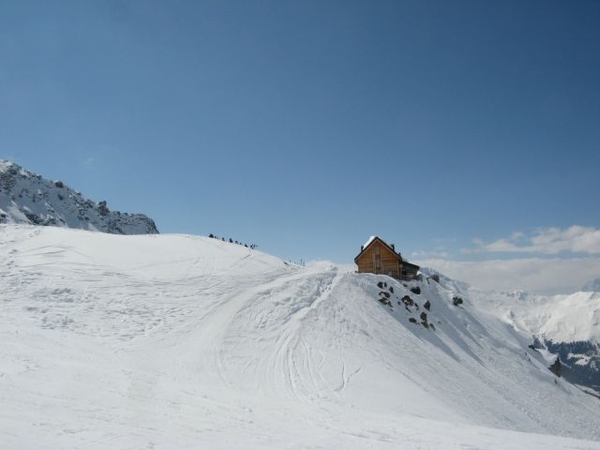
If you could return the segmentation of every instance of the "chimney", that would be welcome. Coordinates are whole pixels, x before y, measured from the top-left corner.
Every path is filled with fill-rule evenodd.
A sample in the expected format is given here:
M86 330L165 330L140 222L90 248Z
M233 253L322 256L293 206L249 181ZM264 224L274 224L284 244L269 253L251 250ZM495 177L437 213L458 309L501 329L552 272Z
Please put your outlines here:
M364 246L361 245L361 253L364 249Z
M391 244L392 249L395 251L395 244Z

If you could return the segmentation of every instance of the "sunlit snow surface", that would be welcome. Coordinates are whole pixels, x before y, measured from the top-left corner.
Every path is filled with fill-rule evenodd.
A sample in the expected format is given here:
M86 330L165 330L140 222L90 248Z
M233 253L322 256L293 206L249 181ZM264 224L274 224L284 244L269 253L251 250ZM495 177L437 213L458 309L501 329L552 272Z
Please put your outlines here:
M453 286L422 281L420 295L388 277L349 273L324 262L297 267L255 250L209 238L177 235L122 236L59 228L0 225L0 447L4 449L236 449L600 449L600 402L550 374L541 355L527 349L528 342L509 325L475 307L467 297L460 307L452 306ZM421 307L429 299L428 319L436 331L408 321L414 314L396 301L407 294ZM379 302L382 281L391 294L392 308Z
M511 323L517 329L560 342L585 341L600 342L600 292L578 292L567 295L544 296L519 292L508 292L496 293L484 292L474 288L467 289L480 308L492 312L507 323Z

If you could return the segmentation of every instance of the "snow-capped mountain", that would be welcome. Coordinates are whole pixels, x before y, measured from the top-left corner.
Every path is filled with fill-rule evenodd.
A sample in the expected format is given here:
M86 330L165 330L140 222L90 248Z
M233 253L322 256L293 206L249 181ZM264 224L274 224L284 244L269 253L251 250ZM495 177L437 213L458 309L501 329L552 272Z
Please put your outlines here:
M467 288L463 291L474 301L479 309L494 315L512 327L523 336L531 338L530 344L545 356L549 364L559 358L563 369L562 376L567 380L579 386L587 392L600 397L600 292L582 291L567 295L546 296L530 294L520 291L504 293L482 291L472 288Z
M528 347L532 339L486 310L459 284L443 277L403 283L385 276L353 273L324 262L300 267L251 249L216 239L182 235L122 236L53 227L0 225L0 294L0 441L5 449L49 448L123 449L127 448L304 449L459 449L600 449L599 401L551 373L543 353Z
M84 197L79 193L68 187L61 181L51 181L29 171L10 161L0 160L0 223L13 223L56 226L99 231L116 234L154 234L158 232L154 221L145 215L123 213L116 211L110 211L105 201L95 202Z

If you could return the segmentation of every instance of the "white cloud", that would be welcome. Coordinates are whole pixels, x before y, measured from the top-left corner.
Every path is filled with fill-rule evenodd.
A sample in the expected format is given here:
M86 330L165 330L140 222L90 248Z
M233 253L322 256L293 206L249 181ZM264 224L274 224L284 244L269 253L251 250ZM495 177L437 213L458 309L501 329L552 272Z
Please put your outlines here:
M411 261L424 267L429 267L456 280L464 281L479 288L500 291L522 290L530 292L547 294L570 293L581 290L583 286L593 280L600 278L600 229L575 225L565 228L540 228L531 233L515 232L509 236L492 242L486 242L477 239L473 240L474 248L462 249L463 256L478 253L477 261L456 261L444 246L436 246L430 251L413 252ZM504 254L502 258L492 253ZM481 260L487 254L489 259Z
M411 253L411 257L414 258L441 258L446 259L450 257L450 255L447 251L441 250L435 250L429 251L423 250L419 250Z
M454 261L442 259L431 259L414 261L424 267L430 267L454 279L464 281L476 287L501 291L521 290L546 294L563 293L571 293L581 289L583 285L599 276L600 272L600 257L595 257L562 259L558 258L547 259L539 258L527 258L503 260L498 259L483 261Z
M433 241L435 245L434 248L425 250L424 249L418 250L411 252L411 258L418 258L423 259L438 258L447 259L451 257L450 249L454 248L456 244L456 239L452 238L438 238Z
M527 236L523 233L519 232L513 233L510 237L501 239L490 243L486 243L480 240L473 241L477 246L475 250L468 249L464 251L468 253L473 251L482 252L528 253L555 254L564 252L579 253L594 255L600 254L600 230L590 227L585 227L574 225L566 229L554 228L537 229L532 236Z

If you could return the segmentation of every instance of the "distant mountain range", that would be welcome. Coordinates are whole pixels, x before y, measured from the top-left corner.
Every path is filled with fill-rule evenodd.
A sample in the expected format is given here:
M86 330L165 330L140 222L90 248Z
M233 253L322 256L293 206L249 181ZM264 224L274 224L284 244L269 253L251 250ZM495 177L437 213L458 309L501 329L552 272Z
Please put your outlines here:
M0 160L0 223L9 223L54 226L99 231L114 234L155 234L159 232L153 220L144 214L131 214L112 211L108 208L106 201L96 202L86 198L80 193L67 186L61 181L52 181L21 167L13 162L5 160Z
M479 309L497 317L525 337L530 336L532 341L529 347L541 353L550 365L559 357L562 370L562 377L586 392L600 398L600 311L600 293L597 286L592 283L582 291L566 295L542 296L519 291L509 292L486 292L470 287L463 286L458 290L473 301Z

